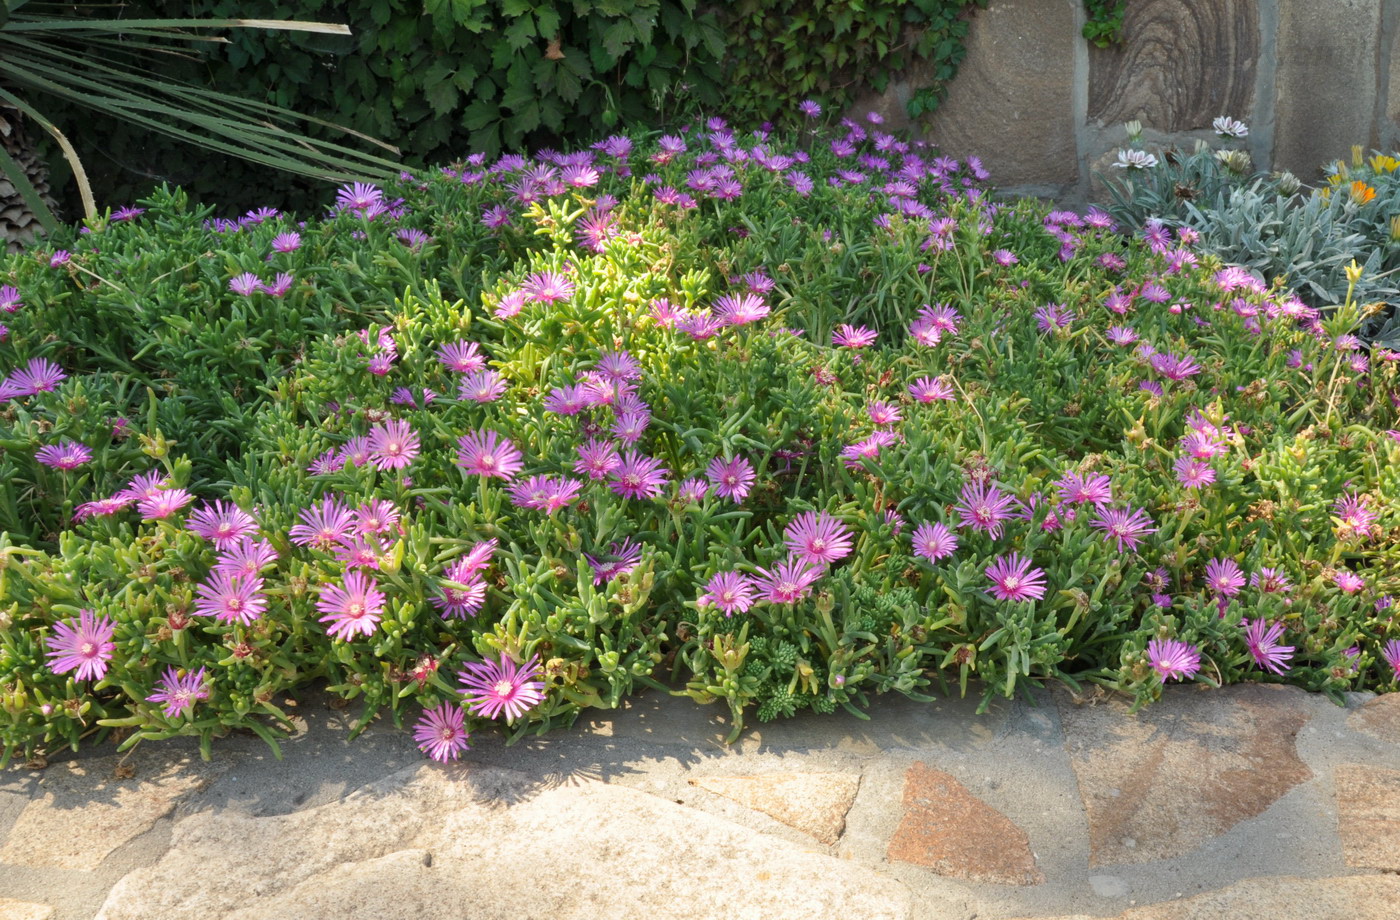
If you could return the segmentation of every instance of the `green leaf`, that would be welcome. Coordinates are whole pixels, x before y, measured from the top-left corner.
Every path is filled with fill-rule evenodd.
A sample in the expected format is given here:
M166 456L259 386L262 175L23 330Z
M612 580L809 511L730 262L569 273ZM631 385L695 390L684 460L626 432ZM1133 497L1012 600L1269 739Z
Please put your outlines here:
M505 42L513 51L518 52L530 44L536 35L535 22L533 16L526 15L518 18L503 32Z
M614 62L622 56L637 36L636 30L630 21L620 20L608 26L603 32L599 39L602 50Z
M479 99L466 107L462 112L461 121L462 126L470 131L478 131L500 118L500 108L491 101Z

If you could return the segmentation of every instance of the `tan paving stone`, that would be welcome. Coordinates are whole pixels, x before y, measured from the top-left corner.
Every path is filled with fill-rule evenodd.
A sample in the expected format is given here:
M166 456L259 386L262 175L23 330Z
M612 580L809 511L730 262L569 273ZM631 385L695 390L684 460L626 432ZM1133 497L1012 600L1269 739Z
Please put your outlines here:
M1377 697L1369 701L1348 717L1347 725L1351 728L1392 744L1400 744L1400 693L1389 693Z
M860 778L858 774L821 772L817 773L785 773L754 776L720 776L691 779L691 784L731 799L749 808L760 811L787 825L810 835L826 845L835 845L845 827L845 819L858 791Z
M1221 890L1187 898L1134 907L1111 918L1084 915L1021 917L1010 920L1395 920L1400 899L1400 877L1385 875L1330 878L1281 877L1244 880Z
M1298 688L1247 684L1210 692L1173 688L1156 704L1130 716L1127 703L1117 699L1094 706L1074 705L1065 694L1057 694L1069 754L1089 823L1091 867L1144 862L1183 855L1241 822L1262 813L1294 786L1313 776L1297 754L1295 737L1307 720L1306 693Z
M1026 832L1001 813L976 797L954 777L918 762L906 772L904 795L905 814L888 844L888 858L929 868L941 875L970 880L1032 886L1045 881L1035 862Z
M1334 783L1338 814L1338 830L1346 863L1353 867L1400 871L1400 771L1345 763L1334 770ZM1395 913L1400 917L1400 904Z
M0 898L0 920L51 920L55 914L54 908L48 905L30 902L26 902L4 898Z
M58 763L45 769L39 781L40 795L29 802L14 823L0 852L0 861L22 866L85 870L95 869L111 852L148 830L183 798L210 782L218 768L194 762L170 762L138 753L129 758L110 756ZM116 779L115 768L120 762L135 772L127 779Z

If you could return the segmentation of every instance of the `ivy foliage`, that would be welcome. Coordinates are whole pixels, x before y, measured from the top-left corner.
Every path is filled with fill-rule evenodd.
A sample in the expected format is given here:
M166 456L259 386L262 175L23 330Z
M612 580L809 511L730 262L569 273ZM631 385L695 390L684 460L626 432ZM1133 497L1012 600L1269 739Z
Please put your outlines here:
M1081 33L1090 43L1101 48L1108 48L1123 43L1122 31L1127 4L1127 0L1083 0L1087 19Z
M966 52L964 40L970 25L964 8L986 6L986 0L765 0L738 0L727 12L731 82L740 91L730 102L739 114L767 119L789 112L802 100L816 95L841 108L862 84L882 93L891 77L916 62L928 62L928 83L918 89L909 102L909 114L914 117L934 110Z

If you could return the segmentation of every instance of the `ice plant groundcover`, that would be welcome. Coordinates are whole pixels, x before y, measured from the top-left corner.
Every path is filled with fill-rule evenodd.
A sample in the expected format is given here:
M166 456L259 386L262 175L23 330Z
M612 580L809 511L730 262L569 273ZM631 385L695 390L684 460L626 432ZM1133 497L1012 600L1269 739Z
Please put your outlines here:
M1361 304L1314 310L1283 287L1195 253L1191 232L1156 223L1129 237L1105 215L995 199L981 166L849 120L822 126L800 133L741 132L714 118L669 135L610 136L587 150L469 158L386 186L346 186L326 213L301 219L267 209L224 219L169 188L4 263L0 319L0 737L6 758L110 737L125 745L184 734L211 739L243 726L276 743L288 695L315 681L357 706L356 728L383 714L412 721L426 755L448 760L493 721L515 735L549 729L647 688L727 705L736 736L746 720L867 707L879 693L1008 695L1045 680L1098 684L1150 702L1168 681L1285 681L1321 692L1396 689L1400 644L1390 596L1400 590L1397 355L1354 338Z

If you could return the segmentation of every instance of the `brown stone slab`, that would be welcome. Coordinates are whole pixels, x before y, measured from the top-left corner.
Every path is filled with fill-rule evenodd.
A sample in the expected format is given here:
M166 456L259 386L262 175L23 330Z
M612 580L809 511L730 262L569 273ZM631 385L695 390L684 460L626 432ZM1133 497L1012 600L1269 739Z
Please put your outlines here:
M1215 116L1227 115L1249 121L1254 110L1254 95L1260 40L1257 0L1133 0L1125 10L1122 45L1107 49L1090 48L1089 117L1107 125L1139 119L1145 127L1170 132L1209 128Z
M1400 872L1400 771L1345 763L1334 770L1334 784L1338 813L1338 829L1346 864L1353 867L1378 869ZM1395 911L1400 917L1400 903Z
M112 851L145 832L173 809L182 798L203 787L214 777L216 768L189 762L169 763L137 753L131 757L111 756L58 763L45 769L39 781L39 795L27 804L11 828L0 854L0 862L36 867L84 870L95 869ZM116 766L121 763L135 772L130 778L116 779Z
M749 808L760 811L787 825L810 835L826 845L835 845L845 827L845 817L853 802L859 786L860 775L824 772L820 773L788 773L753 776L706 777L689 780L691 784L731 799Z
M1084 915L1053 917L1020 917L1012 920L1395 920L1400 899L1400 877L1379 875L1330 878L1276 877L1244 880L1221 890L1187 898L1130 908L1113 918L1091 917Z
M1304 690L1279 686L1246 684L1211 692L1173 687L1161 701L1131 716L1126 701L1115 700L1095 706L1075 705L1066 694L1057 694L1069 755L1089 823L1091 867L1180 857L1243 821L1263 813L1292 787L1311 778L1311 772L1296 753L1295 736L1309 718Z
M976 797L953 776L916 762L906 773L904 795L905 813L888 846L888 858L929 868L941 875L970 880L1019 885L1038 885L1045 879L1037 867L1026 832L1001 813Z

